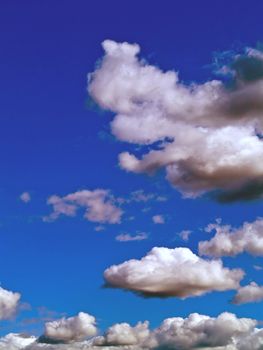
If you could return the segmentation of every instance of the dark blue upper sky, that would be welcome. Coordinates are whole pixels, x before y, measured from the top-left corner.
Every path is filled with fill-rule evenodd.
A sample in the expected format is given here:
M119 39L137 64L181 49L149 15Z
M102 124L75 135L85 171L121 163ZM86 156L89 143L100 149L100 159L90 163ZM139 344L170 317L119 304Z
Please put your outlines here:
M1 331L30 329L41 333L41 324L26 326L22 319L36 316L38 307L44 306L50 310L71 315L83 310L97 316L103 329L114 322L127 321L132 322L149 319L155 326L164 318L176 315L185 316L192 312L214 315L226 310L234 312L238 315L262 319L263 315L258 305L233 306L228 303L234 292L216 293L183 301L175 299L142 299L130 293L102 288L104 268L128 259L141 257L154 246L190 246L195 252L199 238L204 234L199 230L220 216L225 222L236 226L262 215L262 202L257 202L222 205L205 198L184 200L163 178L163 173L153 177L128 173L118 168L117 158L124 146L110 134L109 123L112 117L111 112L102 112L92 103L87 93L87 74L93 71L97 61L103 54L101 42L106 39L139 43L142 49L141 57L164 70L176 69L184 82L202 82L213 77L211 65L214 53L246 46L256 46L262 39L263 32L262 21L263 4L261 0L241 1L176 1L138 1L30 0L26 1L2 0L0 12L0 90L0 158L1 162L0 183L0 281L3 287L21 292L23 301L31 304L31 310L23 311L17 322L7 323ZM45 203L51 194L63 195L85 188L90 189L101 188L110 189L117 196L128 197L131 192L139 189L167 197L168 201L149 204L150 210L143 213L144 204L131 204L125 209L126 217L135 216L134 221L124 220L122 224L110 225L102 232L93 231L96 225L78 216L74 218L64 217L52 223L43 222L42 218L52 210ZM238 260L225 259L227 266L243 267L247 273L246 281L255 280L262 283L262 273L253 269L254 264L260 265L260 259L243 255ZM150 239L140 242L121 243L114 240L116 235L125 232L132 234L138 232L148 232ZM189 242L183 242L175 235L184 229L192 229L193 233ZM166 225L153 225L151 217L156 214L167 215ZM18 199L23 191L29 191L32 199L27 205Z

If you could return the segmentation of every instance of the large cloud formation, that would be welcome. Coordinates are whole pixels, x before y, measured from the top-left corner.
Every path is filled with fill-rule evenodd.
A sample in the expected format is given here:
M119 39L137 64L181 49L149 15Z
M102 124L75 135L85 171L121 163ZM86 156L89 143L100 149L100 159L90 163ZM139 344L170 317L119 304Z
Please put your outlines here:
M17 311L19 304L19 302L21 295L18 293L6 290L1 287L0 288L0 320L7 319L9 319L13 317Z
M116 288L120 288L133 291L142 295L152 297L174 297L186 298L192 296L198 296L213 291L223 291L233 289L237 289L244 274L243 270L237 269L231 270L223 266L222 261L218 260L205 260L197 256L189 248L178 248L172 249L160 247L155 247L144 257L140 260L130 260L118 265L114 265L105 270L104 277L107 285Z
M169 181L186 196L194 197L211 190L222 190L224 194L219 198L224 201L255 198L263 194L263 145L262 141L263 91L263 53L259 50L248 48L241 54L234 56L230 65L223 70L231 76L228 88L219 80L212 80L202 84L185 85L179 81L178 74L174 71L163 72L158 67L150 65L137 57L141 49L138 44L121 43L107 40L102 43L105 54L99 67L89 77L88 92L101 108L113 111L116 114L111 124L112 133L120 140L139 145L148 145L146 153L139 157L127 152L121 153L119 157L120 165L123 169L136 173L153 173L159 169L165 168ZM158 142L158 147L149 147Z
M97 331L96 325L96 321L94 317L84 312L80 312L77 316L68 318L64 318L46 323L45 328L44 337L52 341L66 342L66 343L74 341L79 341L92 336L96 335Z
M44 221L54 221L61 215L71 216L75 216L79 208L84 208L85 210L84 218L88 220L93 222L115 224L120 223L123 212L118 205L117 201L110 192L110 191L102 189L96 189L92 191L88 190L83 190L71 193L63 197L60 197L56 195L49 196L47 203L53 206L53 211L48 217L44 217Z
M233 228L229 225L222 225L219 223L207 225L206 231L210 232L215 230L216 233L212 239L205 241L199 242L199 253L203 255L215 257L230 256L234 256L246 252L255 256L263 256L263 218L259 218L251 223L246 222L239 228Z
M0 349L7 349L6 345L8 344L8 350L16 350L20 349L27 350L112 350L187 350L195 349L214 350L261 350L263 345L263 330L257 327L257 321L249 318L239 318L233 314L225 312L216 317L211 317L197 313L191 314L187 318L176 317L165 319L157 329L150 330L148 321L140 322L133 327L127 323L116 324L112 326L101 336L96 336L89 340L77 342L77 341L67 344L60 343L56 344L40 343L36 338L19 335L10 334L0 339Z

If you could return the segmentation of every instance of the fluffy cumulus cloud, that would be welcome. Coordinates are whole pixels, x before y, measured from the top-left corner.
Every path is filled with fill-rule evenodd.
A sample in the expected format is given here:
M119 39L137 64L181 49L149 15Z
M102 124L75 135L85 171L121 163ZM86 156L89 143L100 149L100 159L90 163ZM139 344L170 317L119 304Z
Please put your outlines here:
M44 221L51 221L56 220L59 216L64 215L72 217L76 215L78 208L84 208L85 212L84 217L88 220L93 222L115 224L120 223L123 212L118 204L118 200L114 198L110 191L102 189L96 189L92 191L88 190L83 190L71 193L63 197L60 197L56 195L49 196L47 203L53 207L53 212L48 216L44 217Z
M165 350L189 350L193 349L216 350L261 350L263 345L263 330L257 327L257 322L249 318L239 318L233 314L225 312L216 317L211 317L194 313L185 318L180 317L176 317L165 319L157 329L150 330L148 321L140 322L134 326L127 323L116 324L112 326L101 336L95 336L89 340L72 342L68 344L59 343L55 344L42 343L34 337L30 337L23 335L10 334L0 339L0 349L16 350L20 349L27 350L112 350Z
M105 270L104 277L107 285L112 287L130 290L145 296L160 297L174 297L186 298L192 296L198 296L213 291L222 291L239 288L239 281L243 278L244 272L239 269L232 269L225 268L220 260L205 260L197 256L189 248L179 248L171 249L160 247L155 247L144 257L140 260L130 260L118 265L114 265Z
M49 340L53 341L66 342L66 343L74 341L79 341L89 337L95 336L97 332L96 321L94 317L84 312L81 312L76 316L68 318L64 318L54 321L45 323L45 328L44 337Z
M104 336L98 337L94 340L93 344L103 346L107 345L108 346L117 346L142 345L147 342L150 336L149 323L148 321L141 323L140 321L134 328L127 323L116 324L110 327L106 332Z
M235 304L241 304L255 302L259 302L263 300L263 286L260 286L255 283L256 282L251 282L249 285L239 288L237 293L233 299L232 302Z
M239 228L233 228L229 225L221 225L220 222L213 224L208 225L206 229L207 232L215 231L216 232L213 238L209 240L200 242L199 245L199 253L202 255L217 257L226 256L234 256L241 253L246 252L253 255L258 256L263 256L263 219L260 218L250 223L246 222Z
M262 134L263 128L262 120L263 112L263 53L259 50L248 48L238 55L233 55L231 62L224 70L229 76L230 83L226 86L221 80L211 80L205 83L186 85L179 81L178 73L174 71L164 71L138 58L140 48L138 44L121 43L107 40L102 43L105 54L99 67L89 77L88 92L102 108L115 112L115 116L111 124L112 132L117 139L138 145L148 145L144 154L139 156L128 152L121 153L119 157L120 166L124 169L136 173L153 173L160 169L166 169L167 179L186 196L194 197L209 191L220 190L224 193L219 200L226 201L255 198L263 194L263 166L262 162L263 152Z
M19 302L21 295L18 293L6 290L1 287L0 288L0 320L7 319L9 319L13 317L17 311L19 304Z

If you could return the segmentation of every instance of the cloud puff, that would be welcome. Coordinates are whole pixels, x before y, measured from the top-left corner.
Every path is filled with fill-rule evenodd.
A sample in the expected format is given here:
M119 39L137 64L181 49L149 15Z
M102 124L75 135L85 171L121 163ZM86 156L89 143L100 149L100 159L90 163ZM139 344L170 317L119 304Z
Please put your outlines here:
M104 336L99 337L94 340L94 345L106 346L114 346L137 345L143 345L150 336L149 324L148 320L142 323L140 321L134 328L127 323L116 324L112 326L105 332Z
M95 317L81 311L77 316L68 318L62 318L58 320L46 323L45 328L44 335L47 339L62 342L66 342L79 341L89 337L95 336L97 332Z
M263 194L263 165L261 161L263 155L262 130L263 102L263 79L262 75L263 55L259 49L246 49L242 54L233 56L228 70L231 74L231 88L227 87L219 80L212 80L202 84L185 85L179 81L178 74L174 71L163 72L158 67L150 65L138 58L140 48L138 44L120 43L107 40L102 43L105 53L101 64L94 73L89 75L88 92L102 108L110 110L116 114L111 124L112 133L120 140L139 145L149 145L142 158L126 152L120 154L119 160L121 168L136 173L152 173L163 167L166 171L168 180L186 196L194 197L208 191L221 190L235 194L223 200L250 199L249 186L257 182L256 196ZM157 142L159 147L150 147Z
M9 319L13 317L17 311L19 304L19 302L21 295L18 293L6 290L1 287L0 288L0 320L7 319Z
M211 317L197 313L191 314L187 318L176 317L165 319L159 327L151 331L149 328L149 321L140 322L133 327L127 323L115 324L108 329L103 336L97 336L87 341L75 342L68 344L44 344L37 341L34 342L35 338L25 338L21 335L8 335L0 339L0 343L0 349L8 349L1 345L8 344L10 350L24 349L27 350L87 350L143 350L189 350L193 349L220 350L261 350L263 343L263 330L256 328L257 324L255 320L248 318L239 318L235 315L230 313L225 312L216 317ZM16 347L11 347L16 344L20 345Z
M104 277L107 285L112 287L126 289L146 296L159 297L175 297L186 298L192 296L198 296L213 291L223 291L233 289L237 289L244 274L243 270L225 268L220 260L211 261L202 259L196 255L188 248L179 248L171 249L159 247L155 247L144 257L140 260L130 260L118 265L114 265L105 270Z
M210 232L215 230L216 234L214 236L211 240L199 242L199 253L202 255L217 257L226 256L234 256L246 252L256 256L263 256L263 219L260 218L250 223L246 222L239 229L233 228L229 225L220 225L220 223L212 224L208 225L206 231Z
M255 302L259 302L263 300L263 286L258 286L255 282L251 282L249 285L239 288L237 293L234 297L232 301L235 304L241 304Z
M165 222L165 220L163 216L161 215L154 215L152 218L153 222L156 224L164 224Z
M121 234L115 237L115 241L116 240L120 242L125 242L136 241L140 241L144 240L148 238L148 235L146 233L142 232L143 233L139 233L133 236L129 234Z
M23 192L20 196L21 201L24 201L22 202L27 203L31 201L31 196L29 192Z
M113 224L120 223L123 212L117 204L117 200L111 195L110 191L102 189L96 189L92 191L88 190L83 190L71 193L63 197L60 197L56 195L49 197L47 203L53 206L53 211L48 217L44 217L44 221L52 221L57 219L61 215L71 216L75 216L79 208L84 208L85 211L84 218L88 220L93 222L106 223Z

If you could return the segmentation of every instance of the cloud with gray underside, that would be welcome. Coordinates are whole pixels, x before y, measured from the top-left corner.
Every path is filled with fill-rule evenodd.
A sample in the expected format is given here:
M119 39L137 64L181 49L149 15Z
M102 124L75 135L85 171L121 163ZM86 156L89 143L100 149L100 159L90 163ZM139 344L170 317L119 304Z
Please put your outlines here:
M178 73L174 70L166 72L138 57L140 50L139 44L121 43L107 40L102 43L105 53L99 67L89 75L88 92L101 108L112 111L114 115L111 125L112 134L119 140L139 146L146 146L143 155L138 156L135 152L122 152L119 156L119 166L127 172L152 174L164 168L168 181L186 197L196 197L206 193L222 202L257 199L263 195L263 144L262 140L263 128L263 53L261 49L246 48L239 54L233 53L227 65L221 68L221 74L226 75L228 79L216 79L201 83L186 84L180 81Z

